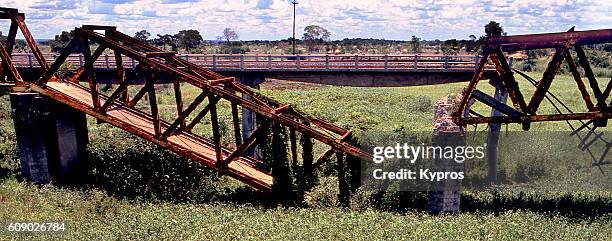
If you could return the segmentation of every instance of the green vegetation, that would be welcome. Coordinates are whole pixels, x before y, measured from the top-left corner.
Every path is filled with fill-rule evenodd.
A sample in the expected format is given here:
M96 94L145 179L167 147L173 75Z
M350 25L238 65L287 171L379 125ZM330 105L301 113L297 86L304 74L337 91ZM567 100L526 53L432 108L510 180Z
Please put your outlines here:
M511 240L522 239L588 239L601 240L608 239L612 234L612 226L609 217L587 221L577 220L555 215L544 215L530 212L510 211L497 214L491 213L467 213L454 216L430 216L416 212L398 214L372 210L354 211L331 208L314 209L282 208L267 209L248 205L222 204L218 203L206 204L135 203L115 198L97 190L85 191L77 191L52 187L40 187L18 182L14 180L5 180L0 187L0 195L3 199L0 216L4 220L26 219L66 220L71 231L64 236L44 236L45 239L119 239L203 239L207 240L232 239L341 239L345 240L366 239L454 239L460 238L467 239ZM2 239L40 239L40 236L19 235Z
M40 186L21 181L18 174L19 168L8 97L4 95L0 100L0 220L66 220L70 231L63 236L48 236L59 239L197 239L395 239L425 238L432 239L606 239L612 236L612 195L609 184L591 183L596 179L609 180L583 159L573 158L580 153L574 146L550 146L558 155L536 155L532 158L513 162L520 167L501 165L511 177L538 176L542 168L559 167L550 171L561 176L571 174L571 178L540 179L530 184L506 184L490 190L465 192L462 197L463 214L451 216L430 216L425 214L426 194L422 192L370 192L359 189L350 197L350 208L340 208L337 173L333 165L324 166L316 179L319 184L305 192L303 203L293 206L269 206L268 197L224 176L220 177L206 168L123 132L106 124L98 125L90 118L90 136L89 157L92 162L91 181L85 185L72 187ZM356 129L356 138L368 133L399 134L420 131L431 132L434 101L462 90L466 83L399 88L362 88L291 84L275 81L262 84L262 93L305 112ZM574 110L585 110L571 76L562 75L552 84L553 92ZM160 85L161 93L158 98L163 118L171 118L174 96ZM531 131L552 130L567 130L566 123L534 123ZM220 102L219 113L222 129L230 125L229 103ZM529 143L518 143L530 153L543 152L546 143L529 146ZM315 142L312 153L304 152L308 159L319 156L324 150L323 146ZM185 99L193 99L199 93L196 89L183 88ZM211 137L210 130L202 124L194 130ZM487 115L490 109L478 104L473 110ZM4 239L32 239L36 236L0 236ZM555 113L551 105L544 102L543 112ZM486 82L481 82L482 89L490 94L493 90ZM233 134L227 130L221 133L231 143ZM526 93L533 88L523 81L520 86ZM518 125L510 125L509 130L520 130ZM612 169L607 165L604 169L608 174ZM529 73L537 78L540 73Z

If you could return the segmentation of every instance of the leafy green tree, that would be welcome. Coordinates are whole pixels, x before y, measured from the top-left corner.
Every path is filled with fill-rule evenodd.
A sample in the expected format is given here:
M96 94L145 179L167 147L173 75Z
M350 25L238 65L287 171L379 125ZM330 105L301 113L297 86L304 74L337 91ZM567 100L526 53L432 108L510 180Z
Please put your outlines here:
M305 26L304 31L303 39L309 51L313 51L318 49L317 46L318 45L327 41L329 41L331 34L328 30L322 27L315 25L310 25L306 27Z
M135 38L146 42L150 36L151 35L148 31L144 30L137 31L134 35Z
M441 46L442 52L446 55L455 55L459 52L460 48L459 41L456 39L451 39L443 42L443 43Z
M466 46L466 52L474 52L477 50L478 46L478 40L476 36L474 35L469 35L469 39L466 43L465 48Z
M199 45L203 42L203 39L198 30L195 30L191 29L189 30L182 30L178 32L175 36L178 42L178 45L188 51L193 48Z
M55 36L54 39L49 42L49 46L51 47L51 50L55 52L59 52L72 40L73 36L73 31L62 31L62 33L58 35Z
M167 34L163 35L157 34L158 37L152 41L155 45L160 46L170 46L174 52L175 51L176 51L178 47L178 42L175 36Z
M421 45L421 39L413 35L410 42L411 48L414 53L418 53L422 52Z
M27 43L24 39L16 39L15 41L14 52L29 52L29 47Z
M502 26L498 23L494 21L491 21L483 27L485 27L485 32L487 37L498 36L502 36L502 35L504 32Z

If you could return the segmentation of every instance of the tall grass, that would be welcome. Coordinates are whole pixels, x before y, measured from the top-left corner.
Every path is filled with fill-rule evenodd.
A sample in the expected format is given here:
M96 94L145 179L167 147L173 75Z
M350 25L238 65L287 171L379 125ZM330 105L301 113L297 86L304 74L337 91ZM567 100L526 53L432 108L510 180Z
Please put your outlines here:
M18 162L8 96L0 96L0 220L68 220L70 231L64 236L48 236L61 239L90 239L95 236L104 239L309 239L371 239L398 238L455 239L459 237L471 239L605 239L612 236L611 208L612 191L604 189L577 192L547 191L553 189L578 190L592 179L603 178L595 168L585 167L585 173L570 173L568 179L540 180L532 185L499 186L483 192L465 192L462 199L464 214L453 216L429 216L424 214L426 195L416 192L370 192L359 190L352 196L350 209L338 209L337 181L333 166L324 166L319 185L306 193L304 203L293 208L270 207L265 204L268 197L224 176L220 177L199 165L107 125L96 125L94 119L89 119L90 140L89 157L93 164L91 184L74 187L38 186L19 181ZM263 94L290 104L307 113L356 129L358 135L368 132L395 133L430 132L432 127L433 101L461 91L466 83L398 88L368 88L307 85L297 88L277 88L284 84L276 82L262 84ZM571 76L561 75L553 83L551 90L575 110L585 109ZM163 118L171 118L175 114L172 95L169 89L158 97ZM552 131L567 130L566 123L534 123L532 131ZM562 156L555 159L566 161L563 165L553 162L549 165L584 167L584 163ZM516 176L515 170L537 167L538 161L526 160L523 168L508 167L508 175ZM229 121L229 104L222 101L219 115ZM198 94L198 90L185 87L183 93L187 102ZM477 104L473 110L487 115L491 109ZM325 150L324 146L317 142L314 147L315 158ZM555 111L549 103L543 103L542 112L551 114ZM209 127L202 125L195 129L207 136L211 135ZM520 88L526 92L534 88L522 80ZM37 238L33 236L2 236L2 239ZM482 90L491 93L494 89L482 81ZM231 131L223 138L232 143ZM510 125L509 130L520 130L520 126ZM568 153L570 147L555 147ZM537 79L542 73L529 73Z

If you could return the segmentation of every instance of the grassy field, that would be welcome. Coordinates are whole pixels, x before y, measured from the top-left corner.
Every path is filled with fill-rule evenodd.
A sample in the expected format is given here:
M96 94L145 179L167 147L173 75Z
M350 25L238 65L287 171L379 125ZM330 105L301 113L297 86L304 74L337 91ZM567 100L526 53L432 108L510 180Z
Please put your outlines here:
M54 239L205 239L471 239L587 239L604 240L612 237L612 192L608 183L592 184L593 179L609 180L610 167L605 167L606 176L585 162L566 155L578 152L576 147L555 147L560 155L547 158L547 165L571 168L582 168L582 172L571 173L563 172L565 179L539 180L542 185L503 186L487 192L466 192L462 198L463 214L450 216L431 216L424 213L424 193L357 193L350 209L337 208L335 176L323 177L320 185L308 193L305 204L298 207L272 207L262 204L265 197L226 177L218 177L203 167L149 144L108 125L98 125L90 118L90 157L93 163L92 180L89 185L65 188L52 185L40 186L20 181L8 95L0 98L0 220L67 220L69 233L44 237ZM262 85L262 93L280 101L292 104L303 111L358 130L386 133L418 131L430 131L432 126L433 102L441 97L461 91L465 83L434 86L395 88L362 88L301 85L284 82L269 82ZM560 76L553 84L552 91L575 110L585 110L570 76ZM568 130L565 123L539 123L532 126L532 131ZM162 115L172 116L162 108L173 108L173 95L160 95ZM0 231L0 239L33 239L39 236L8 236ZM194 98L198 92L193 89L184 89L186 98ZM491 111L483 106L473 106L477 112L485 114ZM554 109L546 102L542 111L552 113ZM220 112L221 119L229 121L229 112ZM481 87L490 93L493 89L483 82ZM528 94L529 85L522 83L521 87ZM510 125L509 130L519 130L520 126ZM202 126L200 130L208 136L208 130ZM541 162L526 159L525 163ZM109 137L118 137L112 142Z

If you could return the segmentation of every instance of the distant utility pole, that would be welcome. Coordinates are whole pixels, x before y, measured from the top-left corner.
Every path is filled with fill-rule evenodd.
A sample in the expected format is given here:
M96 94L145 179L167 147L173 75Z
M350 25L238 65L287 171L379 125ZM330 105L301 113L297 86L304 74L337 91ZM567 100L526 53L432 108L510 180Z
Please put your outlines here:
M293 51L292 49L293 54L296 54L296 39L295 32L296 14L296 6L298 3L298 1L296 0L292 0L291 4L293 5Z

